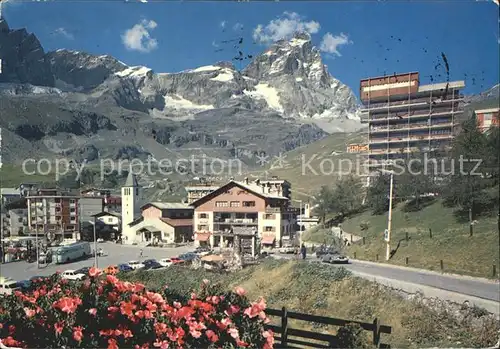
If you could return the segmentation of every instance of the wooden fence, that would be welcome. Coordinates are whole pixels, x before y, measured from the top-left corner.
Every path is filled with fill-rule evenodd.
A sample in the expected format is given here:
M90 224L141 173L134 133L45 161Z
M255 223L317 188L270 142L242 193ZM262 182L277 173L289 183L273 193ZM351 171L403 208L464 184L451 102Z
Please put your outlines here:
M350 324L357 324L364 330L369 331L373 333L373 345L378 348L390 348L390 345L381 343L381 333L390 334L392 330L390 326L381 325L376 317L372 323L365 323L356 321L346 320L289 311L284 306L281 310L273 309L266 309L266 314L271 317L281 317L281 326L271 325L265 325L275 333L276 348L338 348L339 341L336 335L327 334L316 332L290 328L288 325L288 320L293 319L325 325L342 326ZM316 343L310 342L315 339Z

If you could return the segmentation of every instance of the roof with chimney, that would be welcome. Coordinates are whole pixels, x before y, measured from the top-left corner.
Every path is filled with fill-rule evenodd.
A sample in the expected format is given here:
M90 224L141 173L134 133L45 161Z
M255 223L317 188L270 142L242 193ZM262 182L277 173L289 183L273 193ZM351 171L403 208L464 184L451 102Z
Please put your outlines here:
M242 189L246 190L259 197L264 198L272 199L289 200L289 198L282 196L277 195L274 193L265 193L264 188L259 181L250 182L246 181L241 182L239 181L231 180L226 184L220 187L216 190L193 202L190 206L196 207L198 206L207 200L216 196L226 191L230 187L237 186ZM266 182L265 180L261 182Z
M124 185L124 187L137 187L139 186L138 183L136 176L134 175L132 171L131 170L128 174L127 180L126 181Z

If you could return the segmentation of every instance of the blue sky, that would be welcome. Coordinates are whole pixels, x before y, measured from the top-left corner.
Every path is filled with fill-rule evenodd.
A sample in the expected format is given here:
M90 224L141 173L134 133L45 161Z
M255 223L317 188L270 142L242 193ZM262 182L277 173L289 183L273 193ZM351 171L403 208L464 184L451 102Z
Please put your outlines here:
M172 72L209 64L223 60L231 60L235 53L233 47L220 42L242 36L244 40L244 53L259 54L272 40L290 35L296 28L309 31L316 46L322 48L324 61L332 75L351 87L357 95L361 78L399 72L420 71L422 83L430 83L432 74L433 81L446 81L446 74L443 67L435 68L443 51L449 60L451 80L466 80L466 93L477 93L499 83L499 7L491 1L462 0L434 2L379 2L375 1L325 2L258 2L254 3L216 2L149 2L113 0L104 1L80 1L26 2L10 0L1 11L12 28L26 27L28 31L36 34L46 51L65 48L97 54L109 54L130 65L145 65L159 72Z

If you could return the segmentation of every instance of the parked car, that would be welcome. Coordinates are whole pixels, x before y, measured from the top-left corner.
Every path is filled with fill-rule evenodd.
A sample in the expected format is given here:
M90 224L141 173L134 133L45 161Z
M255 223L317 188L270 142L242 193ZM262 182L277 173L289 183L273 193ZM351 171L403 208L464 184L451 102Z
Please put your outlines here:
M296 254L298 252L298 248L293 246L284 246L280 248L279 249L279 253L284 254Z
M0 277L0 294L6 294L8 295L13 293L18 290L22 290L18 282L10 278L8 278Z
M74 281L80 281L84 279L87 275L86 275L82 273L77 273L76 270L67 270L62 273L61 274L61 278Z
M170 258L163 258L165 259L161 259L159 262L163 267L167 267L173 264Z
M103 272L106 274L114 275L118 273L119 271L118 267L114 265L110 266L109 266L104 269Z
M187 262L190 262L200 257L197 254L190 252L187 253L179 255L179 259L183 260Z
M22 290L26 290L30 289L31 285L32 285L32 281L28 280L22 280L18 282L18 284L21 289Z
M337 252L338 253L328 253L321 256L321 261L325 263L343 264L347 264L349 263L349 259L345 256Z
M97 238L97 243L103 243L104 241L104 239L103 238L99 238L98 240Z
M29 279L32 282L38 282L36 281L40 282L49 278L48 276L34 276Z
M175 265L186 263L184 262L186 261L177 257L172 257L171 260L172 264Z
M127 272L135 270L127 264L119 264L118 266L118 270L121 272Z
M134 260L129 262L128 263L128 264L132 269L137 270L145 267L145 265L139 261Z
M75 271L78 272L76 273L88 275L89 273L89 271L91 267L83 267Z
M317 258L321 258L321 256L328 254L333 254L337 253L337 251L334 247L330 246L329 247L322 245L324 246L320 246L318 250L316 252L316 256Z
M208 247L202 247L200 246L195 249L193 253L199 256L204 256L210 254L212 252L210 248Z
M163 266L155 260L149 260L144 262L145 267L143 268L146 270L150 270L163 268Z

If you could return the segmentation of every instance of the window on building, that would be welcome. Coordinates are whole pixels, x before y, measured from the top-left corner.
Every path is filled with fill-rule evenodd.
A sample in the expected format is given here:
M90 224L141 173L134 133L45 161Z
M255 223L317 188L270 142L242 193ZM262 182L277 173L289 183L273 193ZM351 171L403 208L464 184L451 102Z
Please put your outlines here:
M264 217L264 219L274 219L276 218L275 215L276 214L265 214Z
M70 212L72 213L76 211L75 208L70 208Z
M255 201L243 201L243 207L254 207L255 205Z
M201 213L197 216L202 219L206 219L208 218L208 214L206 213Z
M76 220L76 217L70 217L70 220L73 224Z
M113 218L112 217L108 217L107 221L108 219L108 223L112 223L113 222Z
M23 222L23 218L22 217L18 217L18 222L21 223Z
M230 203L230 207L240 207L240 202L238 201L231 201Z
M69 200L70 204L72 204L76 203L76 200L75 199L71 199Z
M216 201L215 206L218 207L229 207L229 203L226 201Z
M198 231L207 231L209 230L209 226L207 225L198 225L197 228Z
M271 226L265 226L264 229L265 232L275 232L275 227Z

